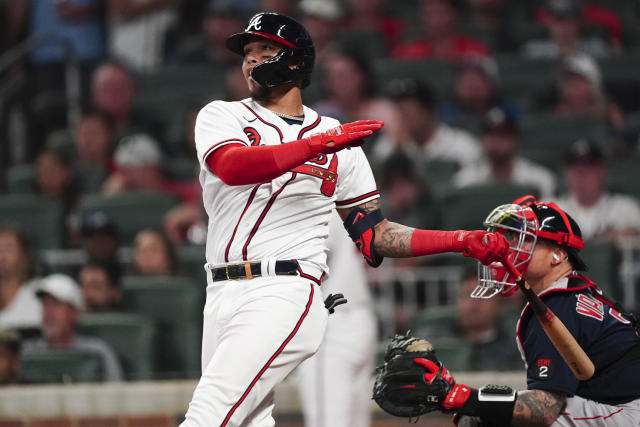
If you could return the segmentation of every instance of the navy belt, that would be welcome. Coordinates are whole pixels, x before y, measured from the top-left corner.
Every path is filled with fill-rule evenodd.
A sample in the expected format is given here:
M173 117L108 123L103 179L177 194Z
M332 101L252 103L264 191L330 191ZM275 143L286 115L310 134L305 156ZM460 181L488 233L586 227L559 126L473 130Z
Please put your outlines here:
M244 263L229 264L223 267L215 268L211 269L212 281L236 280L249 279L262 276L261 262L242 262ZM275 275L298 275L299 265L297 261L291 260L275 261Z

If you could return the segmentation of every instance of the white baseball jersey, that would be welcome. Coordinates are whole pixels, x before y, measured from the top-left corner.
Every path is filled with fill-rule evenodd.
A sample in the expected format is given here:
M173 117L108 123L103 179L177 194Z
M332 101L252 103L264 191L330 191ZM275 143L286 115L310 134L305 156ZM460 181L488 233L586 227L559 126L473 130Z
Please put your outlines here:
M238 102L214 101L203 108L197 118L195 132L196 145L201 168L200 177L204 203L209 219L206 258L209 266L247 260L260 260L265 258L292 259L307 261L323 271L327 272L325 240L328 234L328 216L336 203L337 207L351 207L379 197L368 161L359 147L328 155L323 155L269 182L257 185L227 186L208 168L205 159L215 150L228 144L257 145L274 145L296 140L340 125L336 120L321 116L304 106L305 119L301 126L289 125L281 118L252 100L246 99Z
M225 184L207 167L206 158L218 148L228 144L255 145L274 145L296 140L338 126L338 121L323 117L304 107L304 123L292 125L250 99L238 102L214 101L203 108L196 121L195 138L201 169L200 176L204 205L209 217L206 251L207 267L243 261L258 261L262 263L261 276L251 279L214 282L208 274L207 296L203 313L202 374L181 427L239 426L272 427L273 389L298 365L317 351L326 330L327 314L319 284L326 270L326 242L329 218L335 206L351 207L378 197L372 173L362 150L355 148L326 156L322 155L269 182L255 185L231 186ZM297 276L276 275L273 266L276 260L299 260L300 270Z

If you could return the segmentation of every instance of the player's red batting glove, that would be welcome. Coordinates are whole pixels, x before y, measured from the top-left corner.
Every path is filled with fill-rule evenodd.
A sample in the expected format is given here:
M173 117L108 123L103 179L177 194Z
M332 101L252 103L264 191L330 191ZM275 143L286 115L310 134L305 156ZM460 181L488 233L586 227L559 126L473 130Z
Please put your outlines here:
M498 233L479 230L471 231L459 230L454 233L454 244L457 251L462 252L465 256L474 258L483 264L488 265L494 262L503 260L509 254L509 244L505 237Z
M364 143L363 138L368 136L379 130L383 127L384 122L375 120L362 120L357 122L346 123L321 133L313 135L307 138L307 143L314 157L319 154L325 154L334 153L348 147L359 146Z

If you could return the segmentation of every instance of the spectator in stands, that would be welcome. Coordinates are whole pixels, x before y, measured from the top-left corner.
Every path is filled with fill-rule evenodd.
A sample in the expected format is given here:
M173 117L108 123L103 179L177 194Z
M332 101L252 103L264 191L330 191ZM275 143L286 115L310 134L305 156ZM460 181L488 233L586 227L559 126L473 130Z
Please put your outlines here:
M410 158L419 162L422 169L425 160L440 160L453 162L461 166L465 164L477 161L482 155L482 147L472 134L440 122L436 113L436 102L435 95L430 86L420 80L408 79L398 79L391 82L389 86L389 93L399 117L399 121L396 132L383 134L375 143L372 154L376 162L382 162L394 152L402 151Z
M111 265L119 265L118 253L118 249L120 241L117 226L110 216L106 212L100 211L94 211L84 216L81 220L81 243L87 258L87 262L94 262Z
M245 17L246 11L241 7L230 1L213 1L209 5L203 19L200 37L186 40L179 46L175 61L181 64L207 64L226 67L237 66L237 56L225 47L225 42L229 34L234 34L242 31L246 21Z
M75 150L75 166L102 167L109 171L113 169L113 161L114 129L112 121L106 114L95 111L84 112L74 130L73 135Z
M475 370L492 370L496 371L513 370L522 370L524 366L516 346L512 345L516 334L510 329L506 331L505 327L511 328L511 322L503 326L500 322L500 312L506 308L501 298L479 299L471 298L470 295L477 285L477 268L467 270L460 288L456 302L456 316L454 322L449 324L443 322L413 331L416 335L435 340L440 339L464 339L471 345L471 354L470 369Z
M610 193L604 189L607 172L602 152L596 143L590 140L581 138L572 145L566 157L566 176L568 187L568 192L560 197L556 202L559 206L574 218L579 225L584 239L600 238L605 239L614 239L626 236L634 236L640 234L640 203L634 198L626 195Z
M28 329L39 328L41 320L41 305L35 295L35 290L37 283L35 276L35 261L31 245L25 233L18 228L7 226L0 226L0 328L21 329Z
M121 365L115 353L107 343L99 338L77 335L76 328L84 309L84 301L79 287L73 279L63 274L52 274L42 279L36 292L42 303L42 337L25 340L23 344L22 354L37 353L57 349L71 349L84 351L98 355L103 360L103 381L121 381L123 377Z
M300 2L299 7L302 15L301 22L308 31L313 41L316 57L315 61L317 66L324 67L326 60L334 54L336 50L335 36L339 29L340 25L340 19L343 13L340 4L335 0L304 0Z
M133 134L122 139L116 148L114 158L116 169L107 179L103 185L103 194L115 194L120 192L141 190L161 192L179 197L182 201L190 201L200 198L200 189L196 182L171 181L167 178L162 167L163 156L156 142L148 134Z
M454 176L453 182L455 187L463 187L481 184L498 183L506 183L535 186L541 199L548 199L554 195L556 184L556 178L553 173L545 168L517 155L519 144L519 133L517 120L509 111L496 107L488 112L485 116L482 124L483 128L482 143L484 147L485 158L475 163L467 165Z
M510 2L506 0L468 0L468 15L463 23L465 28L471 30L473 34L485 34L484 40L488 41L492 50L503 52L514 52L518 47L515 29L517 25L517 15L516 11L521 5L515 6Z
M518 107L502 99L499 92L500 79L499 72L496 62L490 58L477 57L473 58L467 58L461 62L454 86L454 96L453 103L445 105L437 110L441 119L447 121L473 120L480 119L490 110L497 106L510 111L515 115L519 114Z
M35 161L35 189L37 193L52 199L60 200L62 202L65 218L73 212L78 196L78 191L73 180L71 161L56 150L45 148L37 157Z
M421 16L424 32L420 38L397 46L392 52L393 56L400 59L429 59L458 60L470 56L485 56L489 55L489 49L481 42L465 36L458 32L456 26L458 19L458 12L456 2L449 0L421 0Z
M538 59L543 58L556 58L585 53L595 57L604 57L611 53L611 47L599 37L586 37L582 35L583 19L582 2L578 0L548 0L546 4L548 15L545 25L549 33L549 39L527 41L523 47L523 53L526 57Z
M403 152L397 152L388 157L379 168L380 173L377 179L385 195L385 200L381 202L382 208L386 216L398 222L419 228L434 229L439 227L439 212L426 179L416 169L416 163ZM416 262L411 259L412 264Z
M391 16L384 10L384 0L347 0L348 13L348 17L343 24L344 30L370 30L383 36L386 44L385 48L387 52L391 52L393 48L397 45L404 30L404 22Z
M167 33L177 23L177 11L176 6L180 0L150 0L143 2L132 0L107 0L107 22L109 30L109 50L110 56L122 61L137 71L144 73L155 71L164 63Z
M120 269L114 265L105 264L94 262L89 262L82 267L78 276L79 282L85 303L86 310L90 312L105 311L112 311L118 309L118 305L122 296L122 291L120 279Z
M158 230L152 229L144 229L137 233L134 240L133 249L133 260L131 268L131 273L137 275L172 275L177 273L178 268L176 255L172 243L164 233Z
M342 122L347 122L364 119L368 117L374 117L385 122L384 132L393 132L397 126L397 118L391 102L384 98L378 96L375 78L373 74L373 68L364 56L358 53L349 51L343 51L333 56L326 61L325 78L325 89L326 97L313 107L319 114L334 117Z
M124 65L114 61L108 61L100 64L95 70L92 76L92 103L94 109L107 115L113 122L116 139L129 134L142 132L147 133L157 139L163 135L163 125L147 113L133 108L133 103L137 88L133 72Z
M601 4L595 4L591 1L586 1L582 0L582 15L581 19L582 25L588 29L604 29L608 34L608 41L614 51L619 52L621 48L622 40L622 31L623 33L621 18L617 13ZM535 14L535 20L542 25L547 26L552 15L548 7L541 7ZM562 2L558 2L556 9L562 9ZM565 4L570 6L569 3Z
M20 354L20 346L21 348L20 336L17 332L5 329L0 329L0 386L5 386L15 384L19 382L19 373L21 365Z
M207 226L207 216L201 201L184 202L169 210L165 216L163 229L170 241L175 245L200 245L205 244L206 240Z
M79 67L80 88L82 97L87 98L91 73L96 64L105 57L105 42L106 38L103 23L104 14L101 0L75 0L41 1L14 0L14 7L21 7L20 3L25 3L28 11L28 36L33 36L53 38L52 42L45 43L32 52L29 59L32 71L28 84L36 97L33 104L39 111L38 119L49 122L54 116L58 118L65 109L65 65L69 53L59 42L64 42L75 54ZM64 125L63 121L52 125Z
M625 119L620 109L612 102L608 100L602 84L600 71L594 60L586 55L577 55L564 58L562 62L562 70L558 86L558 99L553 108L554 115L563 117L580 116L590 116L604 118L614 130L621 131L625 126Z

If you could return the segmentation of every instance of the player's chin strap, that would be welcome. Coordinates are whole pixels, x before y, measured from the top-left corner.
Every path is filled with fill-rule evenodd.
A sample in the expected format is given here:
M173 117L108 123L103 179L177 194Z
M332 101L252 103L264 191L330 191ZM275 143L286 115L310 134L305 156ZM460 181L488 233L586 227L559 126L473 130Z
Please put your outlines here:
M349 214L345 220L344 225L350 236L362 254L369 265L373 267L378 267L384 259L376 253L374 245L375 237L375 226L385 219L380 209L367 213L362 208L354 208Z

